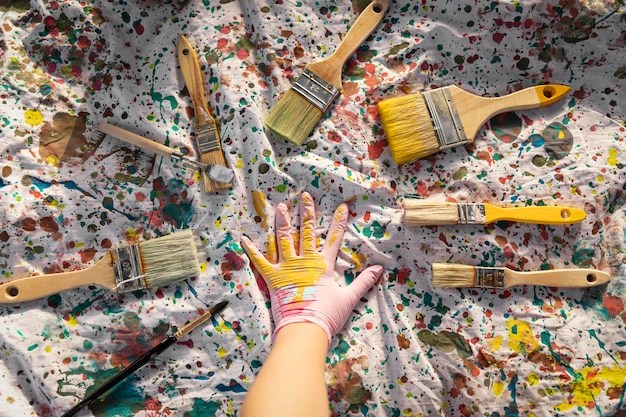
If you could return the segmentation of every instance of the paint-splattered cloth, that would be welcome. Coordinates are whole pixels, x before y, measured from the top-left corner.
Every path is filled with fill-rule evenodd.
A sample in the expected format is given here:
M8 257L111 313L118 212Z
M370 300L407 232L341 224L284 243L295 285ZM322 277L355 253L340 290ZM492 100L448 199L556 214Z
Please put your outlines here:
M346 283L368 265L383 264L384 277L366 294L330 347L326 366L332 416L622 416L626 414L625 215L626 10L623 1L394 1L381 24L343 67L343 92L301 148L278 139L264 129L262 120L307 64L331 55L367 1L91 1L13 1L0 5L0 269L3 283L16 278L87 268L113 248L192 228L202 252L202 275L161 288L119 296L101 287L86 286L34 301L0 305L0 416L57 416L165 337L222 298L231 302L221 317L196 330L82 414L100 416L234 416L269 352L272 327L269 306L238 243L244 233L262 248L273 232L273 207L308 190L317 202L320 233L326 229L339 202L350 201L351 216L336 268ZM508 113L486 122L474 142L400 167L393 163L376 104L387 98L455 84L477 95L493 97L547 82L572 86L568 97L546 108ZM232 190L206 195L199 175L190 168L98 133L97 124L104 120L195 157L193 107L178 66L176 45L183 33L200 56L207 103L219 122L225 157L236 173ZM483 226L405 227L401 201L410 194L430 201L487 202L501 206L562 204L586 209L587 217L580 225L554 226L504 222ZM431 284L431 263L452 262L529 271L554 268L598 268L613 275L609 285L590 290L527 286L499 290L434 288Z

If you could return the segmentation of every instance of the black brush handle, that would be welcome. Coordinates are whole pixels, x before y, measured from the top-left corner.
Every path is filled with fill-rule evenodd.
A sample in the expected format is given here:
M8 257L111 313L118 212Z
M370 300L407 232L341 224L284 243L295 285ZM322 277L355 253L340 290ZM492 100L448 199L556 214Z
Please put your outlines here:
M89 405L125 379L133 373L145 365L172 345L178 340L173 336L169 336L149 351L140 357L117 375L105 383L100 387L82 400L71 409L61 416L64 417L72 417L84 407Z

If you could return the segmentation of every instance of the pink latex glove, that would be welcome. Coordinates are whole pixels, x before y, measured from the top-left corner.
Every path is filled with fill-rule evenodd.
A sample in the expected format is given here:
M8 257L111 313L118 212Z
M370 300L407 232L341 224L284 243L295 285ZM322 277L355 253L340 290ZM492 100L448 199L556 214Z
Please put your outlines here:
M317 251L315 231L315 206L311 195L305 192L301 195L300 208L300 219L301 223L299 253L295 249L291 224L287 206L281 202L276 208L275 223L278 258L278 263L274 264L268 261L254 244L246 236L241 239L242 246L254 267L264 279L269 288L272 314L275 325L274 335L287 324L299 322L310 322L319 325L326 333L330 344L331 339L344 325L358 301L374 284L383 272L383 267L378 265L365 268L349 286L339 286L334 277L336 259L347 225L349 211L347 204L343 203L335 211L326 240L321 251Z

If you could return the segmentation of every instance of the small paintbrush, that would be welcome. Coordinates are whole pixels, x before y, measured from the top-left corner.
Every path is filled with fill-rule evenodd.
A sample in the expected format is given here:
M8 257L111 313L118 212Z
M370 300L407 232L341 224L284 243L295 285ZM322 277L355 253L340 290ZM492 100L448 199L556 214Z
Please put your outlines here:
M499 207L485 203L463 203L441 202L432 202L411 198L404 200L404 218L406 226L420 226L462 224L488 224L499 221L511 221L538 224L571 224L580 222L586 218L586 213L578 208L558 206Z
M342 88L342 68L346 61L367 38L380 22L389 6L390 0L374 0L362 11L337 48L330 57L316 62L307 64L304 69L303 74L297 79L292 87L280 98L264 121L265 125L276 133L277 137L283 138L297 145L301 145L305 141L324 114L339 94Z
M485 267L444 263L432 263L432 283L434 287L466 287L503 289L518 285L532 285L554 287L587 288L604 284L609 281L610 275L603 271L592 269L562 269L521 272L515 271L505 267Z
M483 97L475 95L453 85L421 93L413 94L382 100L378 104L382 125L386 135L392 156L397 164L402 164L423 158L439 151L473 142L480 128L493 116L510 111L530 109L546 106L557 101L570 91L570 87L556 84L549 84L528 88L500 97Z
M211 308L211 309L180 329L172 335L166 338L146 353L136 360L114 377L105 383L90 394L61 416L63 417L69 417L73 416L84 407L89 405L125 379L162 353L176 342L202 324L219 313L224 310L228 303L227 301L223 301Z
M105 122L100 122L98 126L99 130L104 133L130 144L137 146L143 149L156 154L184 164L192 165L198 168L212 180L223 183L230 184L234 176L233 170L220 164L209 165L184 156L181 152L118 127Z
M67 290L89 285L96 285L121 294L138 290L159 288L174 282L196 276L201 272L195 240L191 230L187 229L182 231L130 245L112 249L93 265L83 270L34 276L16 279L0 285L0 303L11 303L28 301L52 295Z

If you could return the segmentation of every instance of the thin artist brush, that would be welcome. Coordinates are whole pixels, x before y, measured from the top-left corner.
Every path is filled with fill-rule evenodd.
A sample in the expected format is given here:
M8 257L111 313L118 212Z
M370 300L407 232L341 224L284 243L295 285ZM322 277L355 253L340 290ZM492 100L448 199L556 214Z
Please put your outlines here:
M81 286L94 285L105 288L120 294L137 290L158 288L200 274L200 267L195 240L191 230L188 229L134 244L112 249L93 265L82 270L34 276L16 279L0 285L0 303L11 303L28 301L48 296Z
M265 125L276 133L277 137L283 138L297 145L301 145L310 134L342 89L342 68L346 61L367 38L381 21L390 4L390 0L374 0L362 11L337 48L330 57L317 62L306 64L303 73L289 90L280 98L264 121Z
M140 369L183 337L208 320L223 311L229 302L222 301L200 316L170 336L166 338L132 363L118 374L98 388L61 416L64 417L69 417L73 416L84 407L90 405L96 400L136 371Z
M525 272L518 272L505 267L485 267L445 263L432 263L432 283L434 287L462 287L503 289L519 285L530 285L554 287L587 288L604 284L608 282L610 278L609 273L594 269L579 269L581 268L545 270Z
M220 164L215 164L211 165L189 158L181 153L181 152L167 146L148 139L136 134L105 122L99 122L98 129L103 133L109 135L125 142L139 147L143 149L161 156L198 168L212 180L230 185L234 176L233 170Z
M386 99L379 102L378 107L382 123L393 158L398 165L423 158L439 151L473 142L479 130L491 117L505 112L543 107L558 101L570 91L570 87L556 84L548 84L528 88L500 97L483 97L475 95L453 85L424 92Z
M404 218L406 226L422 226L460 224L488 224L499 221L511 221L538 224L573 224L583 221L586 217L586 213L578 208L559 206L499 207L486 203L462 203L425 201L420 199L410 198L404 200Z

